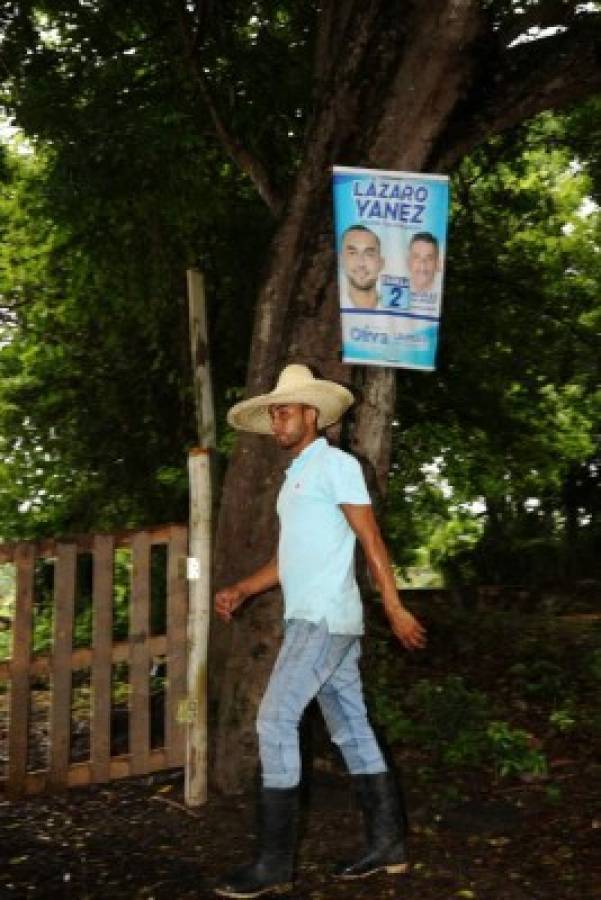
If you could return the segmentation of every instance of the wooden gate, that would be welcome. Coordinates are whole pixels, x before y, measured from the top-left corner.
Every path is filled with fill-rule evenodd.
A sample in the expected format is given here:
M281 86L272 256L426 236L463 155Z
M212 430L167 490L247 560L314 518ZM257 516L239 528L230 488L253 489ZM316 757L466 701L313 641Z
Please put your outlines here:
M0 545L0 563L14 565L15 594L12 615L3 619L11 634L10 647L0 663L0 702L3 707L5 765L2 780L11 796L103 781L184 765L185 752L185 725L178 722L178 706L186 695L187 608L188 604L186 572L187 526L171 525L133 533L89 535L66 539ZM40 651L34 644L40 564L51 570L52 641ZM73 760L73 695L76 676L82 674L88 703L84 759ZM36 764L31 742L40 742L40 733L31 735L32 685L47 682L45 709L47 721L42 733L44 765ZM89 611L82 604L82 562L87 562ZM159 711L159 741L153 740L151 722ZM115 697L115 673L121 671L120 699ZM155 701L157 682L161 685L159 705ZM121 720L121 747L115 746ZM121 585L115 568L120 560ZM115 592L118 587L121 595L117 603ZM124 587L123 570L128 576Z

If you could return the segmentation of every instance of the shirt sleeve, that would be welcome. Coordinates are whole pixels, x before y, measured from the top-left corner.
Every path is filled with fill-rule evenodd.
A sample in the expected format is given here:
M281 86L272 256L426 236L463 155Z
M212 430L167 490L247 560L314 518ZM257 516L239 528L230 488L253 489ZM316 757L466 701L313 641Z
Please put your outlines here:
M345 452L339 451L330 454L328 469L330 487L334 501L338 505L344 504L361 505L371 505L371 501L360 464L356 458Z

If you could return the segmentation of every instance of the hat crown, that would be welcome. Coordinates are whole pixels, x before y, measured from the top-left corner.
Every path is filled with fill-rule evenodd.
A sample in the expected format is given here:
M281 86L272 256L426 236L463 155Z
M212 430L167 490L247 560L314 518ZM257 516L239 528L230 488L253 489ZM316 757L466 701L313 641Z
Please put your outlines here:
M289 390L313 383L315 379L312 373L308 367L302 364L288 364L282 371L279 376L275 390Z

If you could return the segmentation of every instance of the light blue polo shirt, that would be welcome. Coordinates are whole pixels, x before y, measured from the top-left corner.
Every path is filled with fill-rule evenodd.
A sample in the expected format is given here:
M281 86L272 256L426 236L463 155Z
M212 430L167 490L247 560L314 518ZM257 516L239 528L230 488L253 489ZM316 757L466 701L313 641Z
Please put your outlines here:
M354 566L355 536L339 504L367 505L371 502L360 465L354 457L328 444L324 438L318 438L302 451L289 467L277 500L277 510L280 521L280 535L278 549L278 570L284 598L284 619L302 619L317 623L325 617L330 633L363 634L363 612Z

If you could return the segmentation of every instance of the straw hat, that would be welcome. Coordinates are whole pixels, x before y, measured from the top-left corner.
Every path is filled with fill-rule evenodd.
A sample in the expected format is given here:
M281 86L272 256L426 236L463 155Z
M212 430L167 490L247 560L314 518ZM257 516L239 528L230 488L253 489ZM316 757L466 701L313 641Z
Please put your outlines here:
M268 411L271 405L302 404L316 408L318 412L317 428L322 429L338 421L355 400L352 393L347 389L333 382L316 378L307 366L299 364L290 364L283 369L274 390L270 392L238 403L229 410L226 421L233 427L239 430L262 434L271 434L271 422Z

